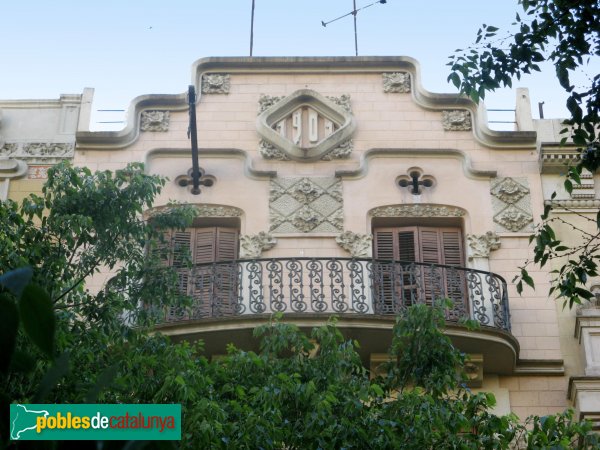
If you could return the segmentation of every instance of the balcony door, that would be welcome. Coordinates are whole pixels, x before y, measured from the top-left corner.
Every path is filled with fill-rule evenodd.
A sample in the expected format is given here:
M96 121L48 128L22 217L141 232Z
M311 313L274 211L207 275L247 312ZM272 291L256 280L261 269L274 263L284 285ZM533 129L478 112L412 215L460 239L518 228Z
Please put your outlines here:
M375 228L374 232L375 274L374 285L375 289L374 304L376 312L384 314L397 313L407 306L418 303L432 304L438 298L450 298L455 305L455 313L463 313L468 302L464 272L452 267L464 267L464 255L462 241L462 232L460 228L443 228L412 226L404 227Z
M171 249L169 264L176 269L179 280L179 287L181 292L193 298L193 306L185 311L179 311L179 317L171 320L178 320L227 315L232 314L234 305L237 300L237 276L238 236L239 232L236 228L216 227L195 227L182 230L173 230L170 234Z

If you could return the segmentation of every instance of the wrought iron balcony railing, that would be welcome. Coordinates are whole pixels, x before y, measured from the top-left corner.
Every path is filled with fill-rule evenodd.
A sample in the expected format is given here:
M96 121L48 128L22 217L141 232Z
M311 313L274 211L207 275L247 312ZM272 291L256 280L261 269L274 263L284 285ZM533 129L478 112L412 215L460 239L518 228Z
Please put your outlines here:
M452 304L446 311L446 321L457 322L463 319L473 319L482 325L510 331L510 322L506 281L499 275L474 269L422 263L349 258L276 258L272 259L242 260L198 265L190 269L179 269L181 287L193 300L190 307L170 308L165 319L170 322L216 317L276 313L372 314L379 315L394 315L414 304L423 303L431 305L438 299L448 298Z

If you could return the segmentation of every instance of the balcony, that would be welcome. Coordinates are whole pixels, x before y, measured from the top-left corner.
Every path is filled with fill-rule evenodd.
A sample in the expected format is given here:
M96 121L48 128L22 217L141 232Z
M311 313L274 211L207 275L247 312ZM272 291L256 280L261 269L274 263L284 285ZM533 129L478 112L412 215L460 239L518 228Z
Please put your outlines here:
M203 338L209 353L222 353L227 342L249 344L252 340L251 330L266 321L275 313L282 313L286 321L291 321L306 329L322 324L326 317L337 315L339 328L349 337L358 339L363 346L366 359L368 352L385 352L390 338L395 316L411 305L422 303L432 305L436 300L444 298L451 302L446 310L447 332L463 352L489 354L488 369L501 373L510 373L517 359L518 344L510 332L510 320L506 282L500 275L467 268L409 262L348 258L275 258L271 259L241 260L198 265L179 273L183 288L192 299L192 306L168 309L164 322L157 329L178 339ZM472 330L462 324L467 318L480 324L479 330Z

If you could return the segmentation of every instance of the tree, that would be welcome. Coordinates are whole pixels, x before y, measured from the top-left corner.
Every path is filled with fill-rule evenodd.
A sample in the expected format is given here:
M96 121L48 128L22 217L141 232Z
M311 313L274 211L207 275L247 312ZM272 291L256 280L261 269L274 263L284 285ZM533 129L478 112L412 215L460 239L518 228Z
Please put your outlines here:
M514 78L520 79L522 75L541 71L540 63L547 62L553 65L560 85L569 94L565 105L572 116L565 121L563 144L570 138L581 154L575 166L570 167L563 185L570 194L574 183L580 184L580 177L584 169L594 172L600 165L600 142L598 133L600 122L600 74L588 73L589 62L600 56L600 5L597 0L519 0L524 16L516 14L515 32L501 35L498 27L485 25L479 29L475 44L464 50L458 49L450 59L451 73L447 79L476 102L484 98L486 93L502 87L511 87ZM551 259L567 259L557 273L550 293L564 299L571 307L593 297L586 284L589 277L597 276L600 244L600 210L595 219L596 232L577 230L578 238L568 245L558 239L553 227L562 219L551 214L552 206L547 206L533 237L535 241L534 262L543 266ZM527 263L521 269L521 275L516 279L519 292L523 287L523 282L533 287L533 281L527 271ZM583 72L588 79L588 84L582 88L572 84L572 74L578 71Z
M332 319L308 335L277 317L254 332L261 345L257 354L230 346L225 357L212 361L202 354L202 343L175 343L160 334L150 333L152 315L138 313L154 294L156 310L179 301L168 268L160 264L160 253L144 250L153 247L151 236L160 244L160 225L184 226L189 213L170 212L154 217L152 223L142 219L142 208L150 206L164 180L144 174L142 166L133 166L114 174L62 166L51 170L42 197L31 196L19 206L12 202L0 203L0 242L3 272L0 278L0 402L0 448L32 447L36 442L7 442L7 405L12 402L81 403L180 403L184 407L181 443L137 443L137 448L259 448L271 449L328 448L420 449L425 448L508 448L514 444L531 448L595 448L595 436L589 434L590 424L574 422L570 413L530 419L531 431L511 415L500 417L489 412L495 401L493 395L469 391L462 370L466 359L444 333L444 307L414 306L396 318L388 362L377 376L362 365L355 342L346 340ZM115 276L97 295L85 289L86 277L102 265L114 268ZM101 448L124 448L129 443L105 442ZM97 442L78 443L78 448L97 448ZM64 448L63 443L52 443L50 448ZM150 280L149 273L164 280Z

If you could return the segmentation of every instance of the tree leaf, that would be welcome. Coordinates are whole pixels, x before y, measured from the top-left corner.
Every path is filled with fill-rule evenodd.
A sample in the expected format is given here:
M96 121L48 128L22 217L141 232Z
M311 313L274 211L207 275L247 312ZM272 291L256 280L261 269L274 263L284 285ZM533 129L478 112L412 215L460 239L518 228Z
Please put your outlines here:
M18 329L19 321L18 309L14 301L5 294L0 294L0 347L2 351L0 359L0 372L6 372L11 362L14 351Z
M19 302L19 309L21 320L26 333L37 347L49 357L53 359L54 347L55 319L53 307L50 297L46 291L37 285L30 284L24 289Z

